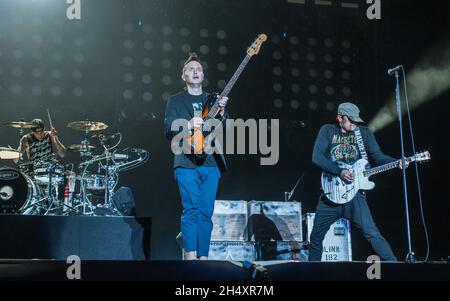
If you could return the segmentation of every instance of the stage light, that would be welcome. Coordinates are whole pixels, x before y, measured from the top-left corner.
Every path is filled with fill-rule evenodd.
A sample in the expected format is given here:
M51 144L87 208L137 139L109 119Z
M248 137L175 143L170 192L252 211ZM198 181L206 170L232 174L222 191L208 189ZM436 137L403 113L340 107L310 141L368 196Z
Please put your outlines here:
M281 76L282 74L282 70L279 66L275 66L273 69L273 74L276 76Z
M450 89L450 42L447 40L443 40L427 51L410 73L406 70L407 73L408 95L410 103L410 111L414 110L444 93ZM369 123L369 127L374 131L380 130L397 120L396 102L395 95L392 94L386 104L374 117ZM405 99L403 94L404 88L401 80L402 106L403 104L402 113L406 114L406 108L404 107ZM395 79L393 76L392 81L392 90L394 93L395 85Z
M61 71L57 69L53 69L51 72L51 76L56 79L60 79L62 77L62 73Z
M291 38L290 36L289 42L293 45L298 45L299 43L299 41L298 37L294 36L292 36Z
M226 37L226 32L223 30L219 30L217 33L217 37L220 39L225 39Z
M283 104L283 101L282 100L277 98L278 99L274 99L273 104L275 108L282 108Z
M344 55L343 57L342 55L341 61L345 64L349 64L351 63L351 59L348 55Z
M307 60L310 62L314 62L316 59L316 55L313 53L308 53L307 56Z
M151 83L152 79L150 75L146 74L145 73L142 77L142 81L144 84L148 84Z
M334 43L333 42L330 38L328 38L324 40L324 45L329 48L333 47Z
M308 39L308 44L311 46L316 46L317 44L317 40L316 38L312 38L312 37Z
M298 77L300 74L300 72L298 68L292 68L291 71L291 75L294 77Z
M342 91L342 93L345 95L343 96L349 97L351 94L351 89L348 87L344 87Z
M133 93L130 89L126 89L123 93L123 98L128 100L133 98Z
M222 55L226 55L228 52L228 50L226 46L219 46L218 51L219 54Z
M38 78L42 76L42 71L40 69L36 68L35 67L32 71L32 76L36 78Z
M276 60L281 60L282 56L281 52L277 50L273 52L273 58Z
M170 43L166 42L164 42L162 46L163 51L166 52L170 52L172 49L172 45Z
M81 53L77 53L76 55L75 53L74 60L74 61L78 63L82 63L85 59L84 55Z
M300 104L298 100L294 99L293 98L290 102L290 104L291 108L295 110L299 108L300 106Z
M333 76L333 72L330 70L325 70L324 73L324 78L327 79L331 79Z
M131 83L134 79L132 73L128 72L124 74L123 77L124 82L129 83Z
M125 66L129 66L133 64L133 58L129 56L125 56L127 57L123 57L122 61Z
M42 88L39 86L33 86L31 90L32 94L34 95L38 95L42 94Z
M167 59L162 60L162 64L161 62L163 68L165 69L169 69L172 65L172 64L171 60Z
M315 78L318 76L318 71L316 69L312 68L308 71L310 77Z
M79 70L74 70L72 73L72 78L75 80L80 80L83 76L81 71Z
M23 51L19 49L15 50L13 52L13 56L15 59L19 59L18 60L23 58Z
M332 102L327 102L326 105L326 109L329 111L334 111L335 109L335 104Z
M223 72L225 72L227 68L226 64L222 62L221 62L217 64L217 67L218 71Z
M309 85L308 89L310 93L310 94L315 95L313 94L317 94L318 90L317 86L313 84L311 85Z
M125 40L123 44L124 47L128 49L132 49L134 46L134 42L131 40Z
M32 58L36 60L41 60L43 57L42 53L38 51L34 51L32 54Z
M73 95L77 97L81 97L83 94L83 89L80 87L75 87L73 90Z
M145 41L143 46L145 50L152 50L153 48L153 43L151 41L147 40Z
M326 86L325 91L326 94L330 96L333 95L334 95L335 91L333 87L331 86Z
M280 93L282 91L282 87L281 83L274 83L273 86L273 91L276 93Z
M199 33L199 34L201 38L208 38L209 36L209 32L208 30L204 28L205 29L201 29Z
M349 80L351 76L350 72L348 71L343 71L341 74L342 78L346 80Z
M344 40L342 43L342 47L346 49L350 48L351 46L351 42L348 40Z
M327 63L332 63L333 59L333 56L330 54L326 54L324 57L324 61Z
M56 97L61 95L62 91L62 90L59 86L55 86L51 88L51 94Z
M226 81L222 79L218 81L217 84L217 85L219 89L223 89L226 85Z
M143 60L143 64L145 67L149 67L152 66L153 63L151 58L147 57L146 56Z
M162 33L165 35L171 35L172 33L173 32L171 27L169 26L164 26L162 29Z
M191 51L191 46L188 44L183 44L181 48L182 52L187 53ZM184 65L184 60L183 63Z
M162 95L162 99L165 101L167 101L171 94L172 93L165 91L167 92L163 92Z
M290 53L290 56L293 61L298 61L299 59L299 55L297 51L294 51Z
M209 52L209 47L206 45L201 45L199 48L199 52L203 55L207 55Z
M172 80L170 76L168 75L164 75L162 79L163 84L167 86L171 84L172 82Z
M20 85L16 84L15 84L11 87L11 91L15 94L19 94L22 93L22 87Z
M318 107L318 103L315 101L310 101L309 104L308 103L310 109L312 110L316 110Z
M53 54L53 61L54 59L57 63L58 62L62 61L63 58L61 54L60 53L57 53Z
M144 101L149 102L152 100L152 94L149 92L144 92L142 97Z
M183 37L188 37L190 34L190 30L188 28L184 27L183 26L180 30L180 35Z
M81 37L77 37L74 41L74 43L75 45L80 47L84 45L84 39Z
M296 83L295 83L291 85L291 89L294 94L298 94L300 91L300 85Z
M12 75L16 77L18 77L22 75L23 73L22 69L19 67L14 67L12 70Z

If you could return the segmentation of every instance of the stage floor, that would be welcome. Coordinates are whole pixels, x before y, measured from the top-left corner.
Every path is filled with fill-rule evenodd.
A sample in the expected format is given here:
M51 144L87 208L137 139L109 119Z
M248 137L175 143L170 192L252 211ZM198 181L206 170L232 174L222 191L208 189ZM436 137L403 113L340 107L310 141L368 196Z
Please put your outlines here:
M0 280L68 280L67 273L75 275L78 270L81 280L94 281L229 281L249 281L260 280L283 281L371 281L375 279L368 279L368 274L372 275L376 272L370 264L363 262L309 263L305 262L262 262L265 272L259 270L255 274L253 267L243 267L241 262L219 261L165 261L161 260L139 261L80 261L79 263L53 260L15 260L0 259ZM435 262L433 263L381 263L378 270L380 279L375 281L388 281L407 280L411 281L450 280L450 264L443 262Z

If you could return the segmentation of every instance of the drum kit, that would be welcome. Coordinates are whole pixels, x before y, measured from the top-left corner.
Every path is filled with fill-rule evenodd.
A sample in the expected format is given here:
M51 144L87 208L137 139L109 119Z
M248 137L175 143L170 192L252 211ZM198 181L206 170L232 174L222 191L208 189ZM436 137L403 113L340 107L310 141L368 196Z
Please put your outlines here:
M122 134L107 135L103 132L109 126L101 122L89 121L75 121L66 125L71 129L84 132L84 139L80 143L68 146L67 150L79 154L80 160L76 171L73 163L63 165L53 156L44 161L36 162L24 162L18 150L11 147L0 147L0 160L13 160L19 168L5 167L0 168L0 214L51 215L85 215L118 216L122 215L114 200L114 194L119 178L119 173L128 170L138 167L148 161L149 155L147 151L139 148L125 148L119 152L118 147L122 140ZM5 123L5 125L13 128L20 129L20 136L22 137L24 129L30 129L34 127L33 123L21 121ZM100 148L96 155L97 146L92 145L91 141L97 141Z

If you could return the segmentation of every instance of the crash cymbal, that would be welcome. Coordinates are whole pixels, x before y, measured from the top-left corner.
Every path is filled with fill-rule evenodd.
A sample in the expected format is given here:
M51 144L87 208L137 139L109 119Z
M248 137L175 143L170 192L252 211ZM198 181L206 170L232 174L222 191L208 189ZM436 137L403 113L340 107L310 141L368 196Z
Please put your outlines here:
M76 121L68 124L67 127L77 130L84 131L94 131L103 130L107 128L109 126L101 122L89 121Z
M69 146L68 145L68 150L78 152L88 152L93 150L97 147L94 146L81 144L74 144Z
M3 125L5 125L14 128L19 128L24 129L22 128L30 129L37 126L36 125L36 124L29 122L18 121L14 121L12 122L8 122Z
M12 160L16 160L19 159L19 152L16 150L9 147L0 147L0 159Z

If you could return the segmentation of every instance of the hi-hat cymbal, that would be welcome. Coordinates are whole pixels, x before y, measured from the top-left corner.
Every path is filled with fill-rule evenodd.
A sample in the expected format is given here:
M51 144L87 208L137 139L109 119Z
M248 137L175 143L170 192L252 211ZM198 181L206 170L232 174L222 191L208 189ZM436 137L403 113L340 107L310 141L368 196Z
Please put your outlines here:
M15 160L19 159L19 152L16 150L9 147L0 147L0 159Z
M89 121L76 121L68 124L67 127L77 130L86 131L94 131L103 130L107 128L109 126L101 122Z
M97 147L94 146L81 144L74 144L69 146L68 145L68 150L78 152L88 152L93 150Z
M36 125L36 124L29 122L18 121L14 121L12 122L8 122L3 125L5 125L14 128L24 128L29 129L37 126Z

